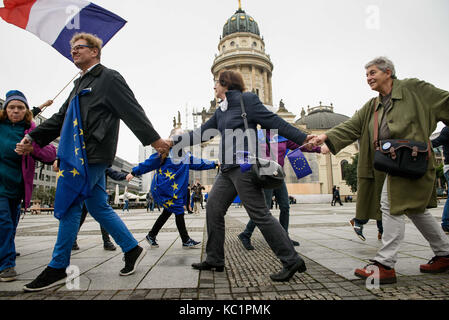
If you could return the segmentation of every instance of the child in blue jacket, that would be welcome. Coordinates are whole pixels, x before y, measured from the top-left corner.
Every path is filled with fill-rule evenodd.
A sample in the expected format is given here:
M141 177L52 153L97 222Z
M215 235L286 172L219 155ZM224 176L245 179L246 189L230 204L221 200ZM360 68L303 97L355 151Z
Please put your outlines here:
M174 213L177 227L183 243L183 248L195 248L201 243L194 240L189 237L185 224L184 215L184 209L189 177L189 169L196 170L206 170L213 169L217 166L216 162L200 159L195 157L188 152L179 160L174 160L170 151L170 155L164 161L158 153L152 154L149 158L132 169L132 172L125 178L129 181L135 176L144 174L153 170L157 170L153 178L150 190L156 203L161 207L163 207L163 211L146 237L151 247L159 247L156 241L156 236L171 214Z

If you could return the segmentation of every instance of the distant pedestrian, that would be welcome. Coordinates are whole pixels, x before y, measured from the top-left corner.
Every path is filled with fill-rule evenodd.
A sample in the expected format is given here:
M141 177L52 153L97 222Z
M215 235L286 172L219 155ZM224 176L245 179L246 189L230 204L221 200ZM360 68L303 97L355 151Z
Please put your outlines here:
M129 214L129 198L127 188L126 186L125 189L123 196L124 202L123 211L124 213L126 209L127 210Z
M334 185L332 189L332 195L331 206L335 206L336 198L335 199L337 187Z

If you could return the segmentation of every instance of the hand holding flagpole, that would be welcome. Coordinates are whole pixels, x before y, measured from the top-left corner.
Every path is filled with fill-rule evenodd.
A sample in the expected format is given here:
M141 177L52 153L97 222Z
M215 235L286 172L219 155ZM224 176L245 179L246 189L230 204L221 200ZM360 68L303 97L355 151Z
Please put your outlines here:
M52 100L49 100L42 105L40 107L42 113L47 107L51 105L56 98L66 89L69 84L73 82L76 77L80 74L81 74L82 71L78 71L75 76L60 90ZM50 102L52 103L49 103Z

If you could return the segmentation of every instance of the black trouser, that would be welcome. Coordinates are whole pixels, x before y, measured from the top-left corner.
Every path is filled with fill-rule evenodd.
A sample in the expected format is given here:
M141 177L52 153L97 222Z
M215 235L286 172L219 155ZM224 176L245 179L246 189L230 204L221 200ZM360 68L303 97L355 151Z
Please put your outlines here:
M265 196L262 188L254 184L252 174L249 172L241 173L240 168L233 168L227 171L219 173L209 194L206 206L206 218L208 238L206 248L206 262L214 266L223 266L225 263L224 247L225 239L225 215L228 209L238 194L250 218L257 226L273 252L285 267L289 267L299 261L301 258L296 251L287 233L278 220L272 216L266 203Z
M173 213L164 209L156 221L152 228L148 233L151 237L155 238L159 232L160 230L167 221L171 215ZM184 218L184 214L175 214L175 220L177 228L183 243L187 242L190 238L187 231Z
M100 224L101 235L102 233L102 238L104 243L109 242L111 241L109 235L109 234ZM82 213L80 220L80 224L79 229L80 229L86 218L88 212L87 208L85 204L83 204ZM75 241L76 243L76 238Z

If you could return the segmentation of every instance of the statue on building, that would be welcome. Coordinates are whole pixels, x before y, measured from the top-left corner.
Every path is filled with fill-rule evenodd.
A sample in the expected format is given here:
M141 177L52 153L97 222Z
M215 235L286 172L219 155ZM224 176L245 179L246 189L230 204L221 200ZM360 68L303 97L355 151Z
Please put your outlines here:
M176 117L173 117L173 128L176 128Z
M277 111L287 112L286 107L285 109L285 105L282 98L279 103L279 110Z
M204 106L201 113L202 123L205 123L206 121L206 116L207 118L206 112L207 114L206 108L205 110Z

